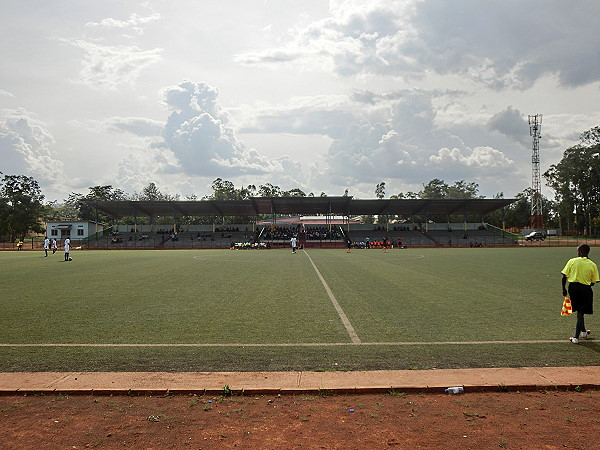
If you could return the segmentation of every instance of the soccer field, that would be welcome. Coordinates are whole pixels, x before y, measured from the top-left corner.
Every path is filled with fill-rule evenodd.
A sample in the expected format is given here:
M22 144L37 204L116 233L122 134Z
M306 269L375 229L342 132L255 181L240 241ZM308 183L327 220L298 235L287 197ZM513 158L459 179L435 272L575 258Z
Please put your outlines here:
M563 365L597 365L600 346L594 340L578 346L566 343L575 326L574 317L561 317L560 272L567 259L576 255L575 248L448 249L356 250L307 250L292 254L289 250L73 251L73 262L64 262L61 253L44 258L43 252L1 252L2 281L0 285L0 371L33 370L334 370ZM594 331L594 316L588 316L586 326Z

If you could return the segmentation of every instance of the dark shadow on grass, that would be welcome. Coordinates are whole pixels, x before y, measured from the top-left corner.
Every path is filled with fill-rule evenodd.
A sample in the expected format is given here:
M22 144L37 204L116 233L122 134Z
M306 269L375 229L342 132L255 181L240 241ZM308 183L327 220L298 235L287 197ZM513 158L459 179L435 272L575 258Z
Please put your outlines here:
M580 341L580 346L585 349L596 353L600 353L600 342L592 341Z

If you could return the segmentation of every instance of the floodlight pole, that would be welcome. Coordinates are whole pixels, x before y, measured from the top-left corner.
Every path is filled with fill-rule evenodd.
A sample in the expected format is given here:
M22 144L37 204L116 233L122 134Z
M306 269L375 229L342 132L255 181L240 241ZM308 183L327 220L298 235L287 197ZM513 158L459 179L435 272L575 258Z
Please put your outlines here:
M528 115L530 130L530 134L532 137L532 181L531 204L531 210L530 223L532 229L539 230L544 230L542 205L541 186L540 164L539 147L539 141L541 138L541 134L542 114Z

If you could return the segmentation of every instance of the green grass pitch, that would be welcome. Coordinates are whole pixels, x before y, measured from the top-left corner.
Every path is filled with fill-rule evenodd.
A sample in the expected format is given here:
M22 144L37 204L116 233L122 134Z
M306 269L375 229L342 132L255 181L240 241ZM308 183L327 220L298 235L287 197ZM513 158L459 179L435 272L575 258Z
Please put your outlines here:
M0 252L0 371L76 370L173 370L177 371L286 370L335 370L566 365L598 365L600 345L594 340L578 346L566 343L575 326L574 317L561 317L560 271L568 258L576 256L575 248L458 249L352 250L309 250L292 254L290 250L72 251L73 262L64 262L62 252L44 257L42 252ZM360 342L354 342L311 262L312 259ZM595 316L587 316L587 327L594 330Z

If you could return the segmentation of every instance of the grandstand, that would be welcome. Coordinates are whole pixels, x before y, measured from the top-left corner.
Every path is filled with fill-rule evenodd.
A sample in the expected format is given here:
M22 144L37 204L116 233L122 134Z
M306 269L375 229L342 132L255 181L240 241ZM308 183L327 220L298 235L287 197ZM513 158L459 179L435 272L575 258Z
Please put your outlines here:
M507 237L493 227L477 223L461 224L438 224L429 224L428 231L417 226L409 227L404 225L390 224L386 226L368 224L338 225L327 224L306 226L299 224L280 226L250 226L242 224L212 229L211 225L196 225L183 227L175 233L173 229L156 228L152 231L148 225L139 226L139 231L131 231L130 226L119 225L108 229L83 241L88 248L117 249L160 249L251 248L253 244L266 244L260 248L277 248L288 247L292 236L297 236L300 247L311 248L345 248L349 240L354 248L380 248L385 239L395 248L410 247L487 247L513 245L517 243L514 236Z
M517 237L482 222L466 222L469 216L481 216L511 204L516 199L445 199L437 200L421 199L355 200L351 197L277 197L230 201L164 201L142 202L127 201L107 202L87 202L89 207L116 217L142 217L173 216L173 226L131 224L114 226L87 238L84 243L88 248L171 249L196 248L251 248L253 244L263 244L267 247L287 247L292 236L297 236L301 246L328 248L345 247L349 241L355 247L376 247L386 239L393 246L460 247L514 245ZM390 216L400 215L420 218L418 222L378 224L363 224L349 218L361 215ZM209 225L179 225L180 217L211 216L214 222ZM221 217L240 217L247 216L250 223L215 225ZM463 216L465 221L461 223L435 223L429 217L449 217ZM302 221L301 216L291 217L295 214L313 214L310 220ZM269 221L257 219L261 217L272 217Z
M230 248L232 243L243 242L252 242L256 240L257 233L250 224L222 227L214 227L210 225L197 225L182 227L176 230L159 226L142 225L134 228L129 225L118 225L90 237L84 241L88 248L119 249L170 249L211 248Z

